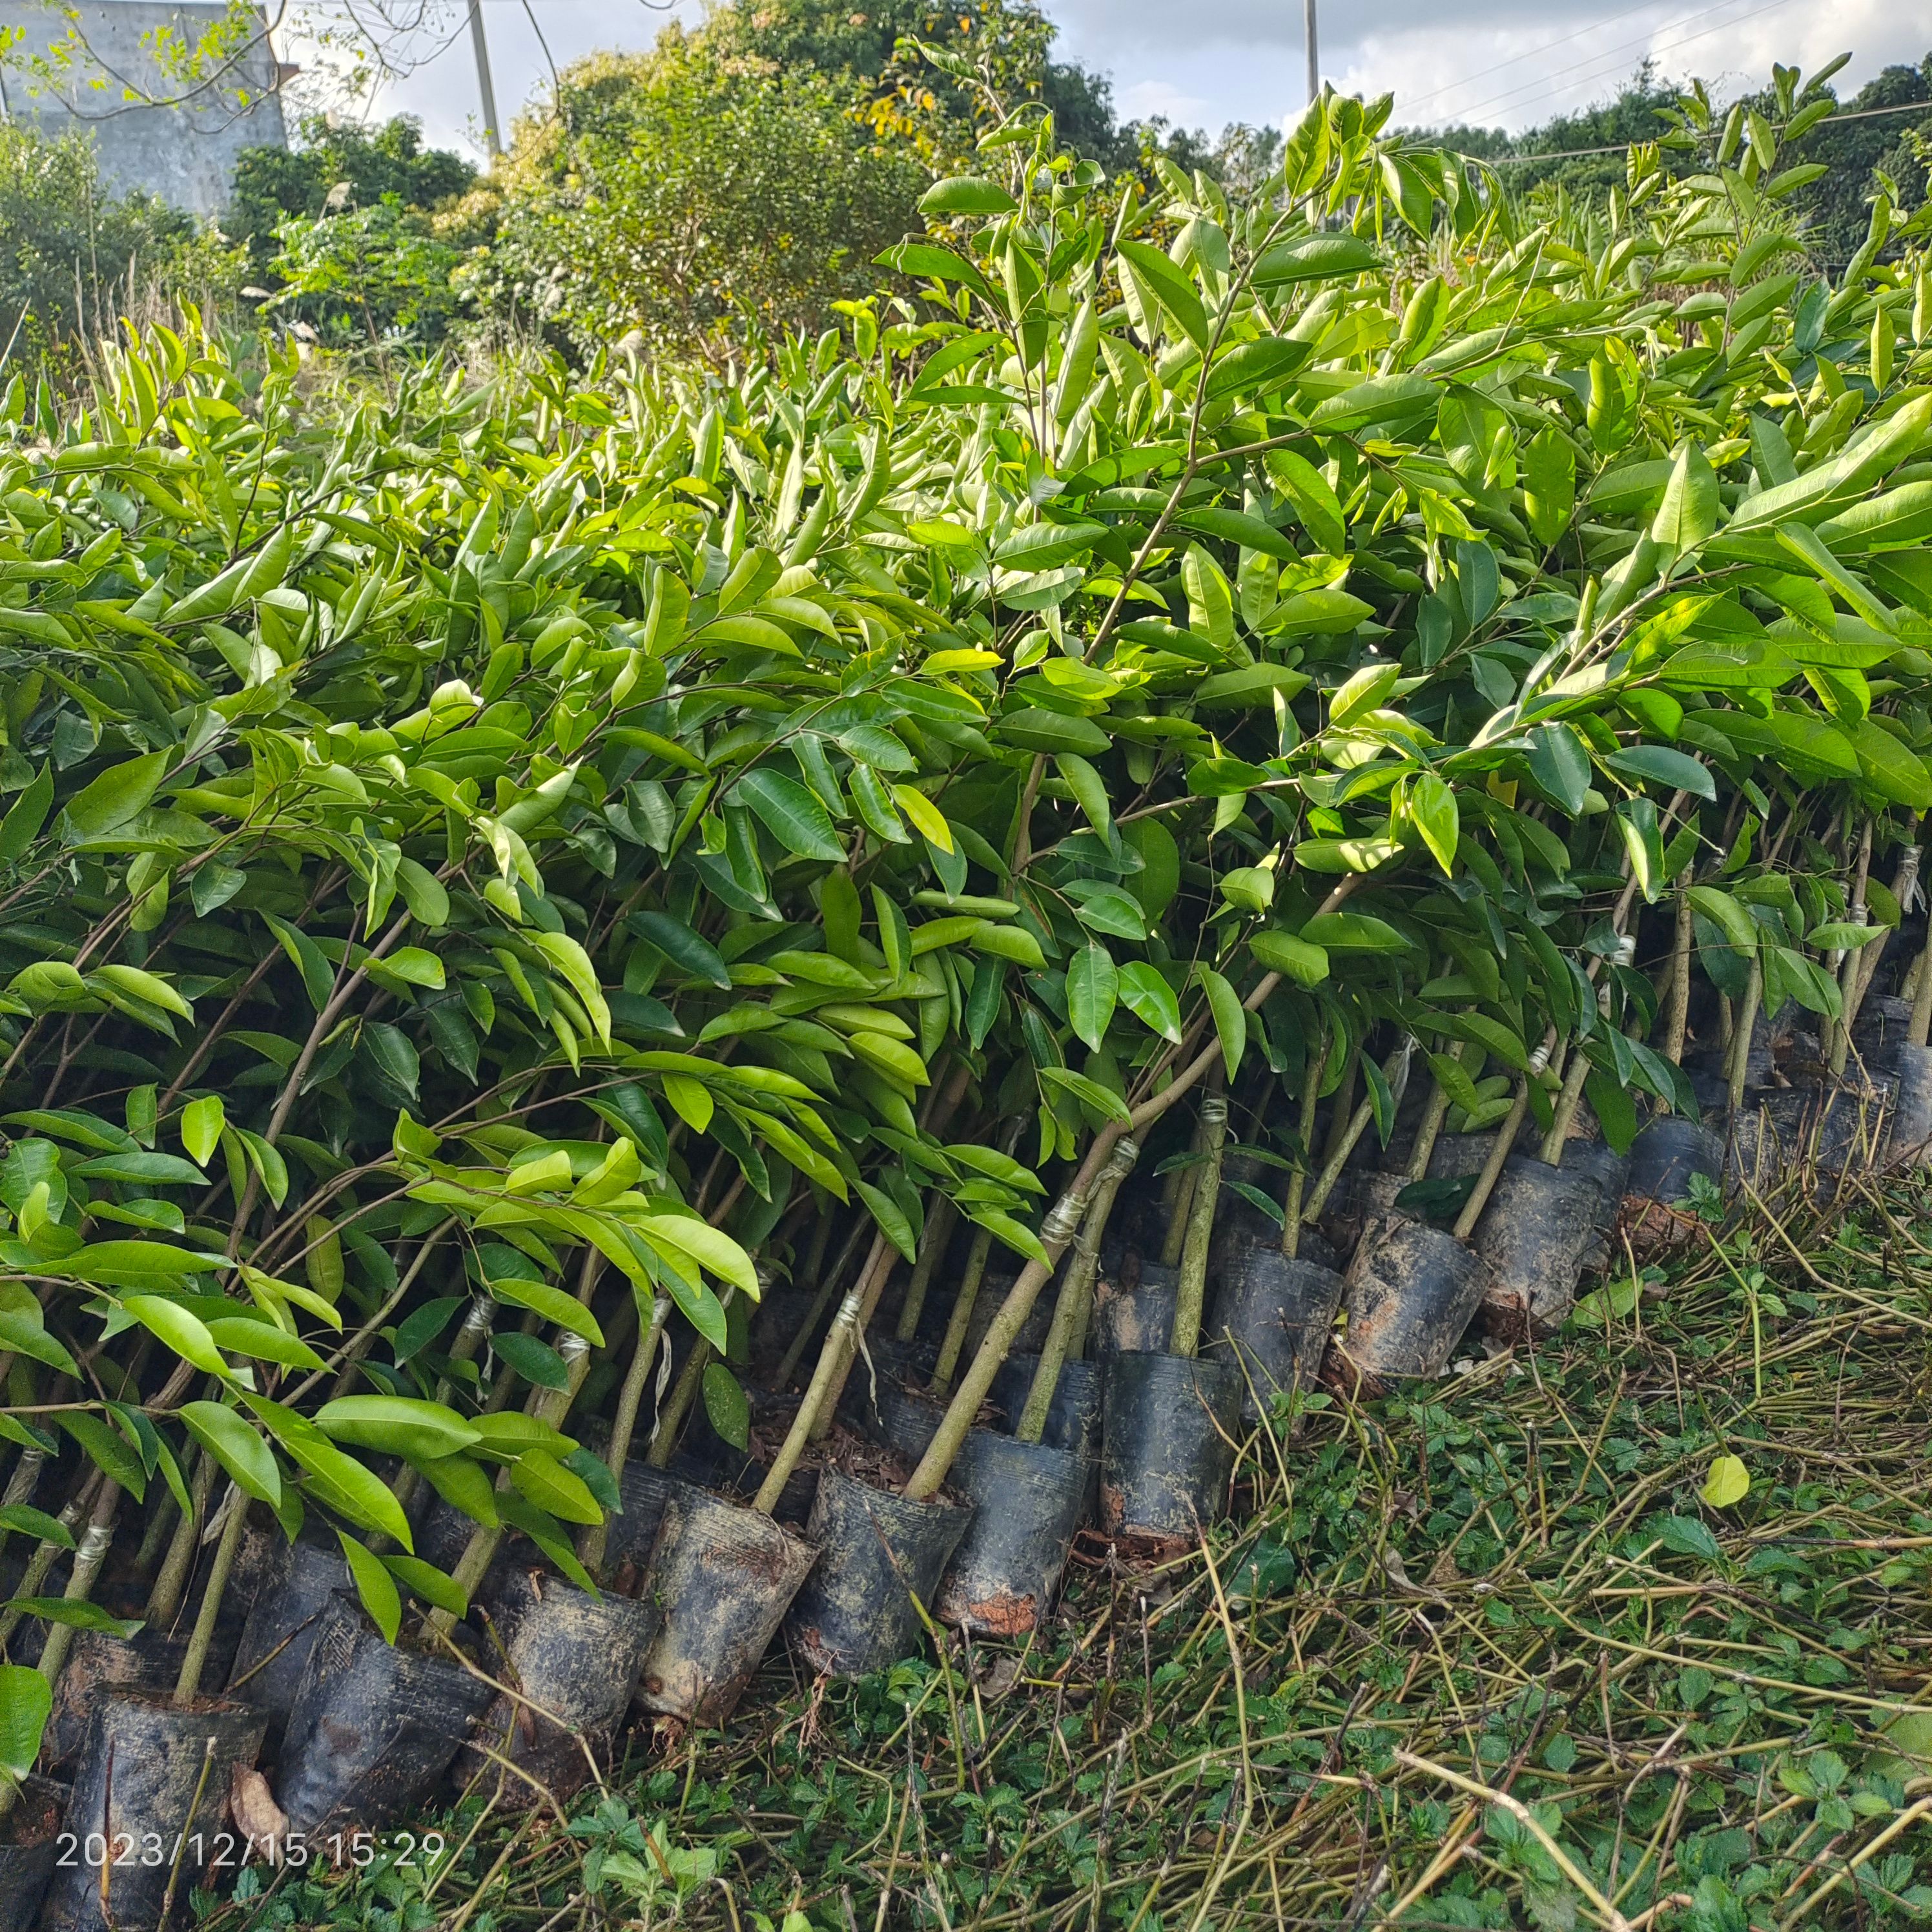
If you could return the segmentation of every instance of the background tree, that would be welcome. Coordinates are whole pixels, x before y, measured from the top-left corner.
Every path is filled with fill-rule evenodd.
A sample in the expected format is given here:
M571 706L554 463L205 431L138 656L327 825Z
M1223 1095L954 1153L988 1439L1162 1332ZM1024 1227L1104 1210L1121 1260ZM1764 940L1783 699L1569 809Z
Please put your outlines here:
M636 331L652 347L716 347L736 326L779 333L815 324L829 301L866 293L876 280L871 258L905 232L928 175L910 149L884 142L851 114L849 92L818 70L737 53L708 31L691 34L671 26L647 54L598 54L564 70L554 113L520 122L502 170L501 226L496 242L466 278L498 310L530 317L584 350Z
M303 118L292 146L246 148L238 159L224 226L230 236L249 248L253 266L264 269L281 245L276 231L290 216L316 219L346 208L367 208L392 196L400 208L426 216L464 196L476 184L478 172L470 160L452 151L424 148L420 123L412 116L397 116L373 130L314 115Z

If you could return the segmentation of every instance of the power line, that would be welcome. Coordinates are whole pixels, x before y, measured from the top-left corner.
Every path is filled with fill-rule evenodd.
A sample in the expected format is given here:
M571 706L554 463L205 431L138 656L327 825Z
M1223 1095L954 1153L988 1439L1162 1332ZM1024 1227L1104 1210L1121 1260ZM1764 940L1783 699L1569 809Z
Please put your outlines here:
M1571 84L1605 78L1618 66L1630 52L1642 49L1651 52L1672 52L1696 40L1728 30L1792 3L1790 0L1766 0L1745 13L1678 37L1660 48L1654 34L1635 38L1587 58L1582 71L1564 77ZM1550 85L1548 80L1539 80L1504 90L1467 110L1472 118L1490 108L1506 107ZM1682 25L1719 10L1714 6L1683 18Z
M1481 74L1469 74L1412 98L1407 106L1412 110L1418 104L1493 77L1496 73L1550 52L1631 15L1650 10L1656 0L1639 0L1639 3L1586 24L1568 33L1496 64Z
M1456 158L1494 167L1528 165L1540 162L1625 153L1640 142L1631 142L1576 149L1546 152L1498 157L1482 157L1460 154ZM1841 123L1904 113L1914 113L1932 118L1932 100L1835 114L1820 126L1835 126Z

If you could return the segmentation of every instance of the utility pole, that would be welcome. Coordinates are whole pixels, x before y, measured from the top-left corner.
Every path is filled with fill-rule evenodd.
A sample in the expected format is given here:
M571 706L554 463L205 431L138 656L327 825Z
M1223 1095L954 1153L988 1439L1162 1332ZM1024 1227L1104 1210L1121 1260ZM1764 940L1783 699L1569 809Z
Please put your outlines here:
M494 160L502 152L485 29L479 0L467 0L468 19L475 57L487 152ZM1311 34L1314 0L1306 0L1310 10Z
M1311 106L1317 98L1320 91L1317 20L1317 0L1304 0L1307 101ZM472 10L476 0L472 0Z

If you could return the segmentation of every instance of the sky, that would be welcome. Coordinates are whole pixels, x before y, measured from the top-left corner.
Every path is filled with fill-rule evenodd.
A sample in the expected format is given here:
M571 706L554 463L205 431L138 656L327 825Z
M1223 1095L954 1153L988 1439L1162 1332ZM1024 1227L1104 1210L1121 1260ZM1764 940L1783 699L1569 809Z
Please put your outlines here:
M1417 127L1456 122L1519 128L1608 97L1647 55L1670 76L1700 74L1720 93L1767 80L1774 59L1812 70L1844 50L1855 56L1836 84L1842 96L1889 62L1918 63L1932 47L1932 20L1920 0L1318 0L1320 74L1344 92L1396 94L1398 122ZM1301 0L1044 0L1060 32L1058 52L1110 76L1120 111L1216 130L1228 121L1279 124L1306 99ZM500 112L505 119L548 85L548 56L560 66L599 46L647 46L669 13L698 19L701 0L482 0ZM376 112L418 116L431 142L481 154L476 75L460 0L432 0L446 9L440 28L421 35L415 70L380 92Z

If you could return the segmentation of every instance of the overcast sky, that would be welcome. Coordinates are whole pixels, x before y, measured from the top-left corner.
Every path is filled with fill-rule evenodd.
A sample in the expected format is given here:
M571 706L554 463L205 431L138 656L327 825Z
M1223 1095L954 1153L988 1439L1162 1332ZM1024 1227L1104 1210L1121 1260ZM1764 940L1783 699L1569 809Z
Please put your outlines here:
M1844 93L1889 62L1918 62L1932 46L1932 14L1919 0L1321 0L1321 74L1346 92L1395 92L1401 122L1420 125L1454 122L1520 128L1606 97L1648 54L1670 75L1702 74L1718 89L1766 79L1774 59L1813 68L1846 49L1855 58L1837 85ZM1229 120L1277 123L1306 97L1300 0L1044 0L1060 29L1059 52L1110 75L1120 110L1216 130ZM500 113L506 118L548 82L538 27L559 66L597 47L648 46L667 14L638 0L483 0ZM481 152L475 70L459 0L449 0L445 31L424 39L422 64L381 94L379 112L417 114L432 142ZM696 20L700 0L673 0L676 12Z

